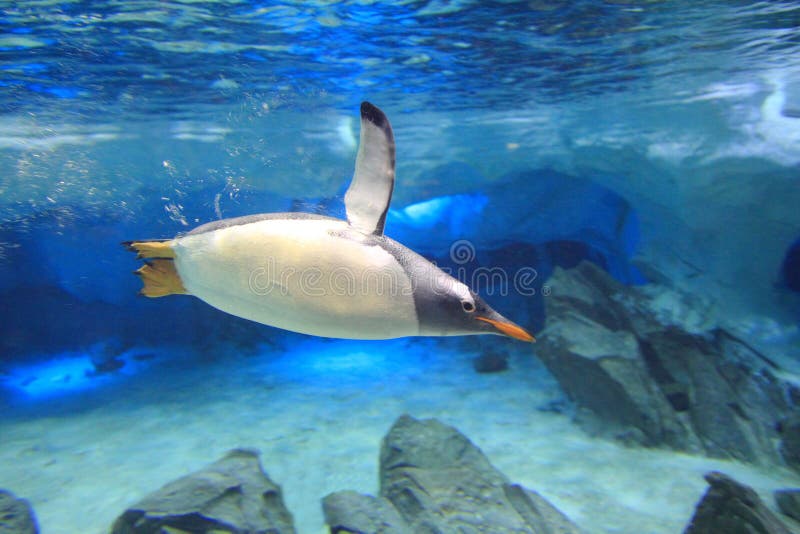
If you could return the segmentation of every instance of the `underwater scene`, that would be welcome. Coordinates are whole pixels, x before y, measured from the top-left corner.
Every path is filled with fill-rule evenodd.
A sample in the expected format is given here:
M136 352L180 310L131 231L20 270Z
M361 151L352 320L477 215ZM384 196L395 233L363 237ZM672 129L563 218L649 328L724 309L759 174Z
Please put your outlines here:
M29 0L0 2L0 532L57 534L134 533L800 533L800 3L788 1L560 0L216 1Z

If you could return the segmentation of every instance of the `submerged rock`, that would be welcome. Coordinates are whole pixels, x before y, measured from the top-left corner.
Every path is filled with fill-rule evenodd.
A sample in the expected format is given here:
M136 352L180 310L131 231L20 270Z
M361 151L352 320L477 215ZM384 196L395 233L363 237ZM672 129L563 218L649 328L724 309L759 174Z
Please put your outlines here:
M800 470L800 414L794 414L779 424L781 439L780 452L786 463L796 469Z
M777 367L771 360L725 330L719 329L695 331L695 327L702 322L691 316L685 321L664 314L665 301L691 301L653 288L643 289L623 286L592 264L585 262L571 270L557 269L549 281L551 295L546 299L547 325L537 354L559 382L567 394L580 408L578 420L587 430L647 446L658 446L765 464L786 463L792 465L795 458L800 458L799 433L791 425L784 425L784 443L778 451L781 424L793 407L788 385L777 378ZM679 306L675 309L687 309L691 306Z
M788 527L764 505L755 491L720 472L710 472L704 476L710 486L697 506L693 517L683 534L790 534Z
M33 510L27 500L18 498L10 492L0 489L0 534L38 534L38 527Z
M481 354L473 359L473 367L477 373L495 373L504 371L509 368L508 361L509 357L507 353L499 352L493 350L489 350L481 353Z
M285 508L280 487L270 480L262 469L256 452L242 449L230 451L220 460L196 472L169 483L126 510L115 522L111 530L111 534L157 534L168 530L172 532L215 532L237 534L291 534L295 532L291 513Z
M116 338L105 342L96 343L89 351L90 360L95 370L90 373L87 372L88 375L99 375L108 373L112 373L124 367L126 362L119 357L124 351L124 346Z
M775 491L774 495L777 506L782 513L800 522L800 489L784 489Z
M571 534L579 532L578 528L552 504L535 492L509 482L503 474L496 470L482 452L457 430L432 419L421 421L405 415L398 419L383 440L380 457L380 498L340 491L325 498L324 507L326 521L332 532L430 533L439 532L474 532L513 533L522 532Z
M352 491L347 490L333 493L323 498L323 508L324 516L332 534L348 533L411 534L411 530L399 513L387 499L365 495Z

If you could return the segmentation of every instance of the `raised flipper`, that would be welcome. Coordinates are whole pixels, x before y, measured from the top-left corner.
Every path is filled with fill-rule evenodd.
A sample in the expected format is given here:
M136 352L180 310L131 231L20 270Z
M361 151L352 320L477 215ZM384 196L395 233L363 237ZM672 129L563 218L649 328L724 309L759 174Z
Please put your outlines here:
M144 266L133 272L140 277L144 285L139 294L149 297L160 297L175 294L187 294L186 290L172 260L166 259L156 259L146 262Z
M137 259L155 258L170 259L174 259L175 255L170 244L171 240L149 240L145 241L128 241L121 243L128 250L137 253Z
M394 185L395 173L395 143L392 129L388 119L382 111L368 102L362 102L361 107L361 129L359 146L353 179L345 195L345 202L347 218L351 226L367 234L382 235Z

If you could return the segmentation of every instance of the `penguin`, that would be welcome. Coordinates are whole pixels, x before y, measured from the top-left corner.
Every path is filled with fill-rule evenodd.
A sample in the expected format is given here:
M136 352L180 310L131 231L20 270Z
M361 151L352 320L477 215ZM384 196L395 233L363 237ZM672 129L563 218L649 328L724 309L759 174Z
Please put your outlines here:
M395 140L387 115L369 102L361 103L360 138L354 175L345 195L346 220L308 213L272 213L244 216L207 223L173 239L128 241L122 244L146 262L135 272L144 283L140 293L148 298L187 293L224 312L270 326L316 336L351 339L386 339L411 336L445 336L483 334L498 334L528 342L536 341L532 335L494 310L470 288L412 250L384 235L384 226L395 182Z

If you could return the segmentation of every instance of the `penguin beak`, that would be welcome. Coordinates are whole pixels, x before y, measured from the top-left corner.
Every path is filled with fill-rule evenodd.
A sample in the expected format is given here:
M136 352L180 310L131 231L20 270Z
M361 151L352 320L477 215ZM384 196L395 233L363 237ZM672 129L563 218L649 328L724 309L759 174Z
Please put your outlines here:
M525 330L516 324L497 314L497 318L490 318L476 315L475 319L488 323L495 328L501 333L507 336L526 342L536 342L535 338Z

